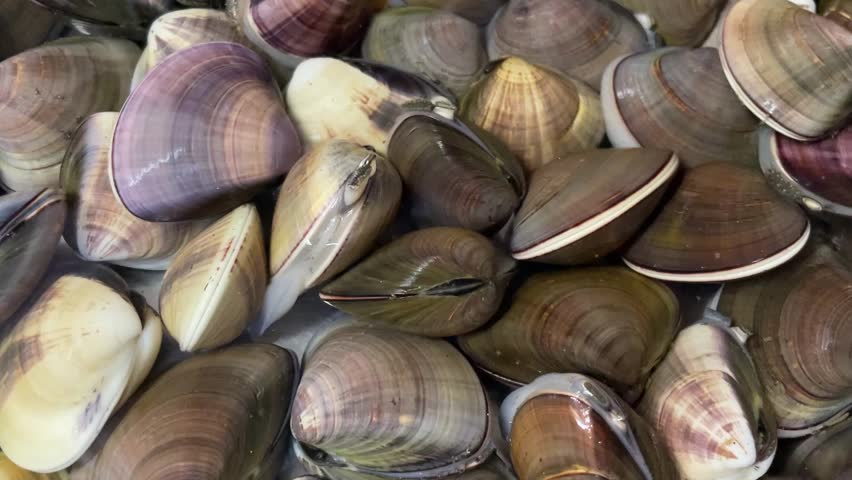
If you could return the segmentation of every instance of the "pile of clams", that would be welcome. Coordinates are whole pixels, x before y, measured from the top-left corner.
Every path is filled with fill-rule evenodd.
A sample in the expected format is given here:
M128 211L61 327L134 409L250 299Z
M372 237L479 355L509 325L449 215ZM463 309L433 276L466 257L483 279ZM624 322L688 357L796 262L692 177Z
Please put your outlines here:
M665 480L852 480L852 0L490 0L3 0L0 4L0 480Z

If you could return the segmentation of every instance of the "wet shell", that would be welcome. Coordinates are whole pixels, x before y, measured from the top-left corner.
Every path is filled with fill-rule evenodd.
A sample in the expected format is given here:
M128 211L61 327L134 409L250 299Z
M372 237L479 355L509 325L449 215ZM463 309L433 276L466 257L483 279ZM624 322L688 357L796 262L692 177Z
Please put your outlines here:
M478 231L488 231L501 228L517 210L526 188L523 171L511 153L497 140L486 132L458 121L452 121L438 115L418 112L404 115L392 134L388 149L388 157L395 165L407 187L413 217L420 225L435 226L456 226Z
M473 86L463 100L460 113L465 119L491 133L504 142L518 158L526 171L530 172L563 154L594 148L602 140L605 130L600 101L596 92L577 80L531 64L519 58L512 57L502 61Z
M550 374L539 377L535 382L510 394L502 404L500 413L503 430L510 442L512 462L520 480L538 480L552 478L595 478L645 480L649 479L670 480L677 478L675 468L665 449L648 424L623 401L603 384L579 374Z
M62 28L62 20L61 16L28 0L7 0L0 4L0 61L41 44L59 35Z
M720 13L726 5L726 0L670 0L666 1L652 0L615 0L620 4L638 14L647 14L653 23L653 29L668 46L698 46L706 38L713 28Z
M757 116L774 129L789 137L800 140L814 139L839 126L852 112L852 32L839 24L810 12L784 0L742 0L731 8L723 26L720 55L726 76L743 103Z
M260 217L254 205L248 204L237 208L202 232L182 248L166 273L160 292L160 307L166 327L184 351L194 351L222 346L237 338L260 310L267 284L267 261Z
M332 455L335 460L353 470L369 473L391 475L396 472L418 472L418 476L429 477L459 473L484 461L494 450L489 437L492 412L478 377L461 354L446 342L386 330L343 326L326 334L308 354L302 379L295 397L291 419L293 437L304 445Z
M47 270L58 244L66 214L66 206L64 194L60 191L52 189L13 193L0 196L0 275L3 279L0 289L0 327L30 295L41 278Z
M499 8L506 3L506 0L404 0L407 5L427 7L445 10L453 12L479 25L484 25L489 22Z
M848 0L828 0L826 1L820 2L820 13L824 16L846 27L847 29L852 30L852 3Z
M374 18L362 46L363 58L396 67L400 69L421 75L445 86L457 95L463 95L488 60L479 28L468 20L449 12L417 7L405 7L386 10Z
M728 161L755 167L757 158L757 129L760 122L741 103L725 78L717 51L711 47L692 50L671 48L625 57L612 63L607 69L601 84L601 98L608 137L615 147L646 146L673 150L686 167L692 167L712 161Z
M119 25L138 24L157 17L174 7L174 0L31 0L35 3L60 12L72 17L93 22L110 23Z
M726 327L698 323L682 331L678 336L669 352L652 375L637 411L650 422L672 454L682 477L697 480L754 480L766 473L775 455L777 444L775 417L771 408L763 399L763 391L752 363L743 347Z
M570 154L543 166L531 175L529 192L515 218L510 244L512 255L517 259L556 264L577 264L593 262L617 249L635 234L656 206L678 169L678 158L669 151L637 148L633 149L609 149Z
M283 105L275 81L262 59L248 48L230 42L210 42L180 50L155 67L131 95L122 109L116 126L111 152L110 175L117 195L131 213L147 221L175 221L195 219L225 213L248 200L256 193L282 177L299 157L301 150L300 141Z
M84 259L89 261L117 263L135 268L165 269L178 250L207 225L207 221L163 223L146 222L132 215L113 193L108 174L109 152L114 127L118 117L117 113L107 112L93 115L84 120L74 135L63 162L60 179L67 196L69 208L68 220L65 225L64 237L69 246Z
M283 442L282 428L286 418L295 380L298 375L296 361L290 352L274 345L264 344L235 345L212 353L196 355L180 363L157 379L128 409L116 427L105 440L91 474L75 480L125 479L130 480L162 480L183 478L272 480L265 464L274 459L278 443Z
M303 140L311 146L329 139L345 139L373 148L385 156L392 128L400 115L410 110L430 110L436 107L453 109L453 102L449 93L415 75L390 67L359 60L341 60L330 58L313 58L300 63L286 89L287 106Z
M512 297L511 306L497 321L486 328L460 338L459 345L475 364L509 385L523 385L546 373L573 372L592 376L605 382L623 395L633 397L639 393L652 368L659 362L674 337L679 321L679 309L676 297L665 285L632 272L624 267L601 267L532 275Z
M767 391L767 399L777 412L780 436L805 436L852 406L852 337L838 333L849 331L852 325L852 273L825 247L815 247L813 252L780 269L750 280L724 285L718 311L734 319L735 323L753 334L747 344Z
M787 457L783 463L783 471L788 474L797 478L806 478L816 480L831 480L848 478L852 473L852 459L849 455L849 447L852 443L852 419L848 419L797 443L790 450Z
M41 474L30 472L19 467L10 460L0 451L0 477L4 480L68 480L68 476L66 472L63 471L50 474Z
M628 10L608 0L591 1L583 0L512 0L499 11L489 25L486 36L488 56L493 60L514 56L522 58L529 62L544 66L579 79L596 87L600 85L601 77L606 66L618 56L647 50L649 46L645 31Z
M436 227L412 232L383 247L323 288L319 296L329 304L358 317L410 333L438 337L454 336L472 331L487 322L499 307L503 293L515 269L515 262L492 245L488 239L474 232L457 228Z
M800 203L810 210L817 212L825 211L847 217L852 216L852 165L849 161L852 150L852 124L835 134L822 140L811 142L802 142L787 138L768 128L761 129L760 144L760 165L769 183L780 193Z
M759 172L729 163L714 163L705 164L685 172L683 180L661 211L628 249L623 259L629 267L643 274L664 280L690 282L722 282L758 274L779 266L794 256L804 247L810 234L810 225L804 213L795 205L779 196L770 189Z
M89 37L75 37L58 40L27 51L0 63L0 141L0 164L4 170L3 179L7 188L26 189L58 185L60 164L74 131L82 120L91 113L118 110L127 95L132 70L139 56L138 48L126 40Z

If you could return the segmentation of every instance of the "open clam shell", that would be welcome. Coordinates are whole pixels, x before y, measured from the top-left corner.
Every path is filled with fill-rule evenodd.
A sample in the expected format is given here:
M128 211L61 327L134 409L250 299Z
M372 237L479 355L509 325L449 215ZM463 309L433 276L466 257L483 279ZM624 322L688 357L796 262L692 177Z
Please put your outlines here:
M819 7L820 14L844 26L848 29L852 30L852 3L848 0L828 0L826 1L821 1Z
M848 217L852 216L852 165L848 160L852 147L852 124L835 134L822 140L811 142L800 142L781 135L768 128L763 128L760 133L760 164L769 184L782 194L798 202L811 211L818 212L824 211Z
M0 110L4 111L0 119L0 162L3 170L12 170L3 174L5 187L26 189L47 186L58 186L60 164L75 129L86 116L96 112L118 110L127 95L133 68L139 56L139 48L126 40L91 37L74 37L54 41L12 57L0 63ZM36 180L39 185L27 186L27 180Z
M678 169L679 159L669 151L646 148L629 149L609 149L570 154L547 164L532 174L528 194L515 217L510 244L512 254L516 259L558 264L576 264L592 262L619 248L634 235L656 206Z
M142 23L155 18L165 13L174 6L174 0L31 0L35 3L50 9L61 12L71 17L98 23L107 23L119 25L129 25Z
M54 12L29 0L6 0L0 6L0 61L24 51L38 46L46 41L56 37L60 34L63 26L62 17Z
M163 480L181 478L215 478L272 480L267 464L286 437L283 431L298 371L296 361L291 352L271 344L245 344L191 357L166 372L135 400L106 439L87 475L75 476L75 480L125 479L130 480Z
M299 161L286 178L278 197L272 222L269 265L272 277L260 317L260 333L290 309L298 296L305 290L337 275L369 251L379 234L390 224L397 212L403 187L398 175L388 160L373 150L342 140L331 140L315 147Z
M831 480L847 478L852 474L852 464L849 457L849 447L852 443L852 419L847 419L798 442L788 450L787 456L782 463L782 471L792 477L819 480Z
M141 381L157 354L156 330L160 328L158 319L139 310L140 300L128 294L123 280L105 267L91 265L82 270L74 269L64 273L61 266L18 314L16 325L0 344L0 448L16 464L31 471L43 473L58 471L69 466L81 456L93 442L111 414ZM145 332L154 328L154 336ZM143 323L142 314L150 321Z
M506 0L404 0L406 5L427 7L445 10L455 13L479 25L484 25L488 23L500 7L506 3Z
M526 171L530 172L563 154L595 148L602 140L605 130L600 101L597 93L585 84L575 79L529 63L520 58L510 57L492 66L483 78L473 85L462 101L461 116L470 122L489 132L505 143L517 157Z
M852 338L839 332L849 331L852 324L852 274L827 247L815 246L812 252L781 269L745 281L726 284L719 302L719 311L733 319L735 323L753 334L746 344L766 388L766 398L772 405L778 417L779 435L783 437L803 436L811 433L852 407Z
M726 5L727 0L616 0L618 3L636 13L648 15L653 23L653 30L668 46L698 46L709 34L713 28L720 13Z
M686 171L682 180L671 198L651 223L628 248L624 256L625 264L640 273L663 280L690 282L722 282L758 274L779 266L793 257L804 247L810 234L810 224L803 212L794 204L776 194L766 183L759 171L725 162L712 162Z
M287 106L303 140L311 146L329 139L345 139L373 148L382 155L386 154L391 131L399 116L412 109L426 110L454 108L451 94L433 84L414 75L391 67L360 60L344 60L324 57L310 59L300 63L286 89Z
M776 453L777 443L775 418L771 405L767 404L754 366L744 348L726 327L706 324L696 324L680 332L669 352L652 375L637 410L654 428L671 453L682 478L716 480L754 480L766 473Z
M238 337L261 308L267 282L267 260L260 217L253 204L246 204L229 213L199 234L182 248L166 272L160 292L160 307L164 323L183 351L193 351L223 346Z
M118 118L111 150L110 174L116 194L132 214L149 221L177 221L195 219L224 213L243 203L286 173L301 153L300 139L284 108L276 83L262 58L244 46L228 42L210 42L180 50L155 67L129 97Z
M743 106L725 78L717 51L709 47L694 50L670 48L623 57L608 66L601 83L601 98L608 139L617 147L635 147L640 146L662 148L674 151L685 166L690 167L713 161L728 161L750 166L756 165L758 120Z
M320 297L329 304L350 314L396 329L426 336L443 337L458 335L472 331L487 322L499 307L503 293L515 269L515 262L499 250L485 237L474 232L458 228L437 227L412 232L381 248L322 289Z
M92 115L83 121L73 136L62 165L60 182L66 193L69 209L68 218L65 224L64 237L69 246L82 258L89 261L115 263L136 268L164 270L180 248L207 226L207 221L160 223L143 221L129 212L115 195L112 189L108 172L110 147L118 113L105 112Z
M537 378L534 382L511 393L501 405L500 418L504 434L510 441L512 462L520 480L538 480L563 477L673 480L677 478L674 466L661 442L647 423L605 385L580 374L549 374Z
M393 162L408 190L413 218L421 225L456 226L478 231L488 231L501 228L513 215L526 191L524 173L512 154L499 141L480 129L427 112L416 112L403 115L395 127L388 146L388 159Z
M475 24L451 12L418 7L389 8L374 17L362 46L363 58L389 65L421 75L445 86L458 96L463 95L488 61L480 30Z
M511 306L497 321L486 328L459 338L459 345L476 365L509 385L523 385L546 373L571 372L593 376L603 381L625 396L634 397L640 392L650 372L661 359L675 335L679 322L679 309L676 297L665 285L637 274L624 267L602 267L536 274L527 279L511 299Z
M744 104L759 118L781 134L799 140L814 139L837 127L852 114L852 32L839 24L801 8L785 0L742 0L732 7L723 26L720 54L724 71L731 85Z
M645 31L629 11L609 0L594 1L578 0L511 0L507 5L500 9L489 24L486 36L487 51L491 60L515 56L535 64L544 66L579 79L596 87L600 85L601 77L606 66L614 59L623 55L647 50L649 46Z
M307 356L303 376L294 401L291 419L293 437L306 447L323 452L324 461L312 455L319 463L332 464L345 469L388 477L406 477L431 478L460 473L485 461L495 451L491 436L497 431L496 415L476 374L461 354L448 343L388 330L342 326L321 336ZM348 392L359 392L356 397Z

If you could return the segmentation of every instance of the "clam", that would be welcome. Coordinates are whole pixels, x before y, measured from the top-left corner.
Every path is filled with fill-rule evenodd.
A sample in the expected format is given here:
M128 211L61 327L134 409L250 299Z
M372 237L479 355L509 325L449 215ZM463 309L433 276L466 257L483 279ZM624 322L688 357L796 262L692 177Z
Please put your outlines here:
M289 405L298 371L296 361L291 352L271 344L244 344L190 357L160 376L129 407L116 426L108 435L89 470L79 476L74 472L75 480L123 479L130 480L162 480L184 478L248 479L269 480L273 478L269 463L276 463L280 444L286 444L284 430Z
M182 248L165 274L160 293L160 307L164 323L169 332L179 343L181 350L190 351L215 348L229 343L238 337L260 309L267 284L267 261L260 217L253 204L246 204L229 213L202 232Z
M602 140L605 130L600 101L596 92L583 83L572 78L529 63L517 57L510 57L492 66L490 72L474 85L462 101L461 116L470 122L489 132L505 143L521 162L528 173L563 154L594 148Z
M477 231L489 231L498 229L508 222L519 205L526 190L524 175L519 164L505 146L486 132L459 121L453 121L432 113L415 112L402 116L393 131L388 147L388 156L399 172L407 188L413 217L421 225L457 226Z
M756 116L783 135L799 140L815 139L838 127L852 112L852 31L833 21L810 12L784 0L742 0L732 7L723 26L720 54L724 71L731 85L741 100Z
M325 57L308 59L301 63L295 71L286 89L287 106L303 140L312 146L329 139L345 139L374 148L380 154L385 155L392 128L399 116L411 110L436 110L441 113L454 108L451 94L433 84L414 75L391 67L360 60L343 60Z
M54 12L28 0L5 0L0 7L0 61L41 44L59 35L62 28L62 17Z
M805 245L810 234L810 225L806 216L796 205L779 196L768 186L759 172L727 162L712 162L687 170L672 197L649 225L628 248L624 256L625 264L640 273L663 280L687 282L722 282L759 274L783 264L797 254Z
M293 437L304 446L307 454L315 464L388 477L431 478L460 473L485 461L495 451L492 436L497 432L496 415L476 374L461 354L448 343L393 331L344 325L319 336L306 354L303 378L295 396L291 419Z
M97 23L109 23L119 25L129 25L142 23L155 18L174 7L174 0L30 0L49 9L58 11L71 17Z
M628 10L609 0L512 0L495 15L489 26L486 35L488 56L493 60L514 56L574 77L596 87L599 83L606 65L621 55L644 51L650 46L644 29Z
M272 276L259 322L260 334L290 309L298 296L306 289L322 283L340 273L369 251L380 233L391 223L398 209L402 188L401 182L392 165L381 155L372 150L344 140L332 140L316 146L300 160L286 178L279 194L272 223L270 247L270 271Z
M669 352L652 375L637 410L655 429L674 459L682 478L697 480L754 480L766 473L776 453L777 443L775 418L771 407L763 398L763 390L753 365L744 348L727 326L698 323L681 331Z
M782 463L784 472L796 478L806 478L816 480L831 480L848 478L852 473L852 462L849 455L849 447L852 443L852 419L847 419L827 429L796 443L790 450Z
M847 29L852 30L852 3L848 0L828 0L826 1L820 2L820 13L824 16L846 27Z
M64 471L48 474L40 474L28 471L21 468L16 465L0 451L0 477L4 480L68 480L68 474Z
M800 203L808 209L817 212L824 211L848 217L852 215L852 164L849 160L849 152L852 152L852 123L832 136L813 142L800 142L781 135L768 128L762 129L760 139L760 165L769 183L780 193Z
M298 158L301 151L300 140L283 106L276 83L262 58L244 46L228 42L210 42L183 49L168 57L153 69L132 93L122 109L117 122L111 150L110 176L117 195L130 212L142 219L150 221L181 221L222 214L245 202L258 192L281 178Z
M510 243L512 255L517 259L556 264L577 264L593 262L619 248L634 235L655 208L678 168L678 158L669 151L646 148L610 149L571 154L547 164L532 174L529 191L514 219Z
M635 12L648 15L653 23L653 29L668 46L698 46L709 34L713 28L720 13L726 5L727 0L671 0L667 1L651 0L615 0L621 5Z
M0 137L0 168L6 188L31 189L58 186L60 163L74 131L82 120L91 113L119 109L127 94L133 67L140 54L136 45L124 40L88 37L75 37L54 41L12 57L0 63Z
M19 192L0 196L0 275L3 279L0 289L0 326L2 326L31 294L34 288L47 270L58 244L66 214L65 194L52 188L39 191Z
M512 463L520 480L539 480L570 477L585 478L673 480L677 478L672 460L648 424L605 385L580 374L548 374L538 378L532 383L511 393L503 402L500 412L502 428L510 443Z
M806 436L852 408L852 338L845 334L852 326L852 274L827 247L815 246L809 254L783 268L746 281L726 284L719 302L719 311L733 319L737 325L754 335L746 343L766 388L766 398L777 414L780 437Z
M715 48L720 48L722 30L725 20L730 12L731 8L741 0L727 0L724 8L719 15L714 28L704 41L703 46ZM816 11L814 0L786 0L807 10L812 12Z
M484 25L488 23L499 8L506 3L506 0L403 0L407 5L418 6L440 9L455 13L479 25Z
M608 139L617 147L653 147L673 150L686 167L691 167L714 161L728 161L750 166L757 165L757 130L760 123L739 100L725 78L717 51L712 48L689 49L671 48L623 57L608 66L601 83L601 98Z
M133 75L132 90L136 87L153 67L160 63L169 55L181 49L190 47L197 44L215 41L224 41L240 43L247 43L230 17L225 12L206 8L193 8L167 13L153 22L147 34L147 45L140 58Z
M564 372L582 373L600 379L630 400L636 397L653 368L661 359L675 335L679 322L679 310L677 298L664 284L637 274L624 267L598 267L535 274L528 278L512 297L510 307L498 320L482 330L461 337L458 344L477 366L505 383L515 386L529 383L542 374Z
M479 27L464 18L450 12L418 7L404 7L385 10L374 17L362 46L364 58L417 74L443 85L457 95L463 95L485 65L487 58Z
M320 298L335 307L360 318L403 331L432 337L448 337L470 332L488 321L500 305L504 291L515 270L515 262L499 250L485 237L474 232L458 228L436 227L409 233L381 248L322 289Z
M112 137L118 114L112 112L96 113L84 120L74 134L62 164L60 182L66 193L69 211L64 233L64 237L69 246L82 258L89 261L115 263L135 268L156 269L165 269L178 250L207 225L207 221L163 223L146 222L131 214L113 193L108 176L109 154Z
M109 269L95 265L73 266L55 265L48 279L25 306L18 311L15 326L0 345L0 448L15 463L25 469L41 473L55 472L70 466L87 450L114 411L144 379L158 353L161 328L156 314L144 308L144 299L129 294L123 280Z

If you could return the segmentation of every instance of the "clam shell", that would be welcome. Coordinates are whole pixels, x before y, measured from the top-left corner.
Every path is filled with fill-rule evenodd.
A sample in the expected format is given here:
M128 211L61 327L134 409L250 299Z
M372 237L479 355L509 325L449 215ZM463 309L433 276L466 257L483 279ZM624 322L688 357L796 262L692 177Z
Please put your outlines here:
M782 468L784 472L796 478L804 477L815 480L831 480L848 478L852 473L852 461L849 456L849 446L852 442L852 419L848 419L797 443L789 451L782 464Z
M2 178L7 187L27 187L27 170L31 170L42 187L49 177L49 186L58 186L59 165L75 130L80 122L91 113L117 110L127 95L132 70L139 55L138 47L125 40L88 37L75 37L54 41L12 57L0 63L0 110L4 111L0 119L0 163L5 171Z
M279 443L283 442L282 428L286 418L295 380L298 375L296 361L289 351L271 344L247 344L233 346L211 353L196 355L180 363L158 378L128 409L115 428L105 440L103 449L98 453L92 473L78 480L120 479L135 480L161 480L183 478L206 478L271 480L266 464L274 456Z
M412 232L381 248L322 289L319 297L334 307L361 318L414 334L437 337L455 336L472 331L487 322L499 307L503 293L515 269L515 262L492 245L487 238L474 232L458 228L437 227Z
M153 321L142 323L137 305L127 293L123 280L107 268L90 265L83 271L57 272L18 314L15 326L0 345L0 449L18 465L33 472L46 473L64 469L77 460L93 442L111 414L134 386L130 382L146 375L141 367L152 363L151 349L142 344L150 344L152 336L146 330L160 327Z
M757 129L760 122L741 103L725 78L717 51L711 47L692 50L671 48L623 57L608 66L601 84L601 98L608 137L615 147L653 147L673 150L686 167L691 167L714 161L728 161L750 166L757 165Z
M665 285L637 274L623 267L601 267L535 274L528 278L513 296L510 307L497 321L486 328L460 338L459 345L477 366L510 385L524 385L545 373L574 372L592 376L605 382L627 397L639 393L650 372L661 359L675 335L679 321L679 309L676 297Z
M66 206L64 194L60 191L52 189L13 193L0 196L0 275L3 279L0 289L0 326L9 319L27 298L47 270L57 246L66 214Z
M727 0L670 0L666 1L652 0L615 0L621 5L638 14L646 14L652 19L654 32L660 36L667 46L698 46L709 34L713 28L720 13L726 5Z
M453 13L420 7L404 7L385 10L374 17L362 46L362 51L364 58L421 75L445 86L456 95L463 95L487 62L487 56L479 28L473 23Z
M417 472L419 477L433 477L439 471L446 475L463 471L484 461L494 450L489 437L492 412L480 381L463 356L448 343L388 330L342 326L324 335L307 357L303 377L295 397L291 419L291 428L295 439L305 445L332 455L333 461L356 471L391 476L396 472L404 473Z
M510 441L512 462L520 480L575 477L582 478L645 479L674 480L677 476L671 459L648 424L623 401L603 384L579 374L549 374L537 378L533 383L510 394L502 404L500 414L503 431Z
M686 171L682 181L662 210L630 246L624 256L625 263L639 273L664 280L688 282L722 282L758 274L779 266L794 256L804 247L810 234L810 225L804 213L795 205L779 196L770 189L759 172L730 163L712 162Z
M852 274L826 247L814 247L813 251L783 268L746 281L726 284L719 302L719 311L730 317L740 326L753 334L747 345L766 389L766 398L776 411L781 437L805 436L852 407L852 340L848 335L838 334L852 328Z
M110 23L119 25L138 24L157 17L174 7L174 0L30 0L49 9L58 11L72 17L93 22Z
M455 13L479 25L484 25L488 23L494 15L497 10L506 3L506 0L404 0L405 4L413 6L419 6L440 9Z
M648 50L649 46L645 31L628 10L609 0L590 1L582 0L512 0L494 16L488 27L486 38L487 51L492 60L513 56L522 58L529 62L544 66L579 79L596 87L600 84L602 74L607 64L622 55Z
M516 259L558 264L577 264L593 262L622 246L641 226L656 206L678 169L678 158L669 151L653 149L605 149L567 155L544 166L532 174L529 192L515 218L510 243L511 253Z
M0 61L41 44L59 35L62 28L62 17L54 12L28 0L5 0L0 7Z
M108 174L109 153L114 127L118 118L118 113L106 112L92 115L82 122L72 139L62 164L60 182L66 193L69 207L68 219L65 224L64 237L69 246L80 256L88 261L116 263L137 268L164 270L178 250L208 225L207 221L160 223L143 221L131 214L113 193Z
M21 468L16 465L0 451L0 477L4 480L68 480L68 474L64 471L48 474L40 474L28 471Z
M361 60L342 60L324 57L310 59L300 63L286 89L287 106L303 140L311 146L330 139L346 139L372 148L385 156L392 128L400 115L412 109L429 110L437 105L453 108L452 96L435 85L412 74L390 67Z
M418 112L404 115L394 129L388 148L388 158L394 163L408 190L412 213L418 223L424 225L456 226L478 231L488 231L501 228L509 220L518 207L526 189L523 171L511 153L497 140L487 133L475 127L471 128L459 121L450 121L438 115Z
M784 0L742 0L732 7L723 26L720 55L724 71L731 85L744 104L759 118L780 133L798 140L814 139L839 126L852 112L852 32L839 24L810 12Z
M184 351L194 351L222 346L237 338L258 312L262 304L267 282L267 261L260 217L254 205L246 204L229 213L202 232L181 249L165 274L160 294L160 307L166 327Z
M283 105L274 79L260 56L243 46L227 42L210 42L183 49L170 56L153 69L127 100L118 118L111 151L110 174L117 195L131 213L147 221L181 221L223 214L241 204L285 174L301 153L300 141Z
M655 429L672 454L682 478L717 480L754 480L766 473L775 455L777 444L775 417L771 408L763 399L763 391L752 363L743 347L725 327L703 324L696 324L680 332L669 352L653 374L637 410Z
M602 140L605 130L600 101L596 92L581 82L574 79L528 63L520 58L512 57L492 66L490 71L472 87L462 101L461 114L465 119L491 133L506 144L518 158L528 173L563 154L594 148Z
M817 212L825 211L847 217L852 216L852 165L848 160L852 147L852 124L829 137L815 142L802 142L791 139L777 133L768 128L761 129L760 139L760 165L769 183L780 193L800 203L808 209Z
M852 3L848 0L828 0L826 1L821 1L819 10L820 14L846 27L847 29L852 30Z

